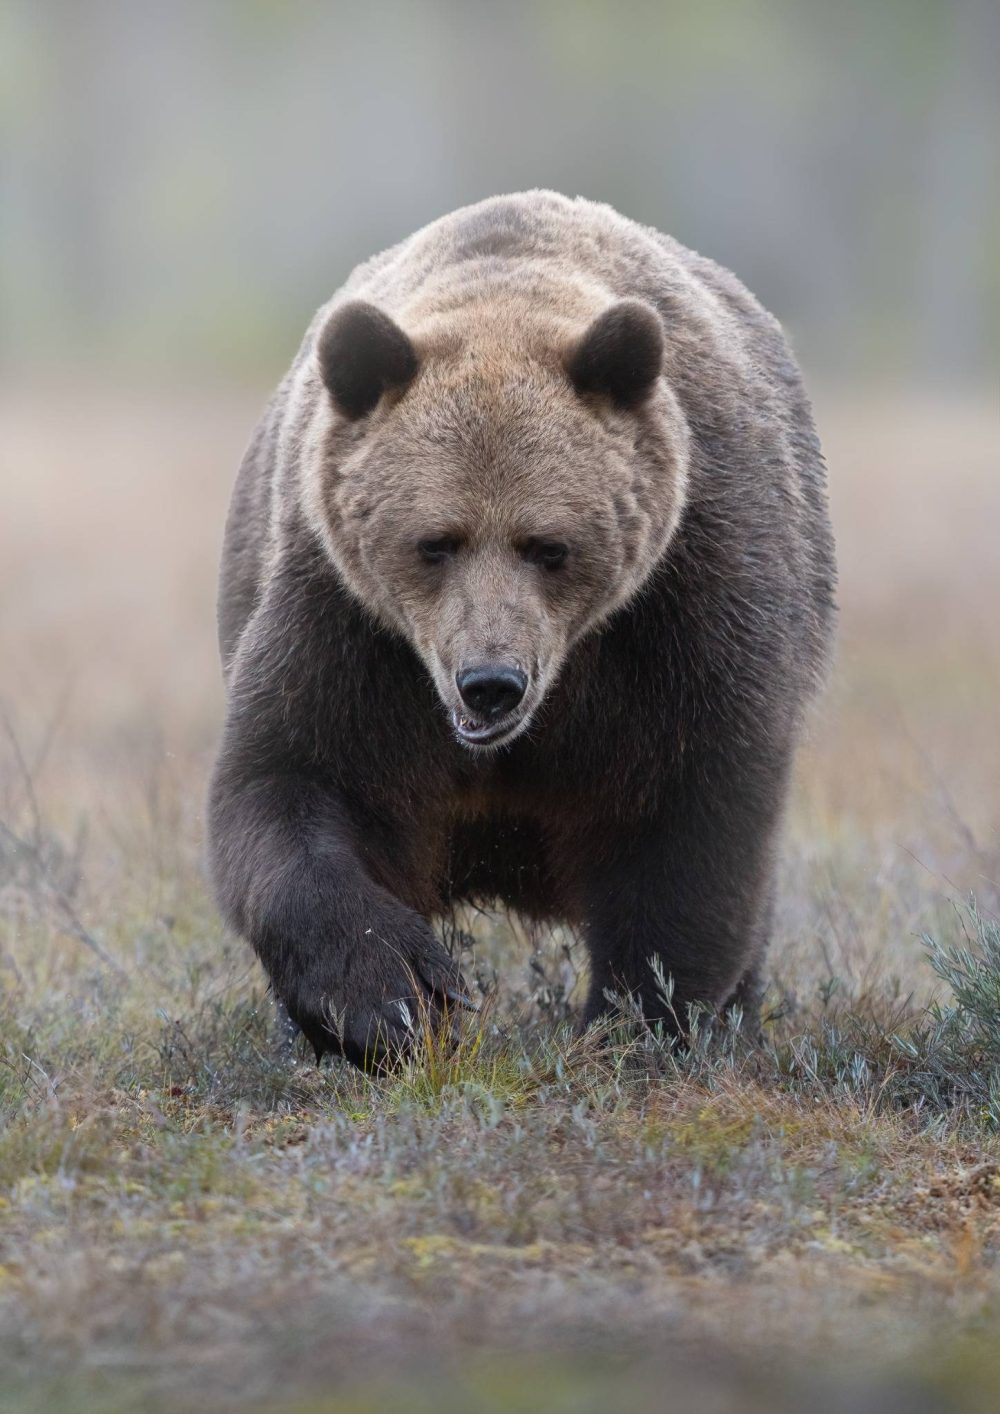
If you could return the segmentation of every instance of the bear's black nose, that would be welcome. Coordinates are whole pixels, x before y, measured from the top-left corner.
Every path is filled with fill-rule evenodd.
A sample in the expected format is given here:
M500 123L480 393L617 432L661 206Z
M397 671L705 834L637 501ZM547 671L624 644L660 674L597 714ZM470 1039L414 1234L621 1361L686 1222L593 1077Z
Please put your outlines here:
M523 698L527 685L527 677L520 669L503 665L485 665L459 671L456 675L456 684L464 704L479 718L489 721L496 720L514 709Z

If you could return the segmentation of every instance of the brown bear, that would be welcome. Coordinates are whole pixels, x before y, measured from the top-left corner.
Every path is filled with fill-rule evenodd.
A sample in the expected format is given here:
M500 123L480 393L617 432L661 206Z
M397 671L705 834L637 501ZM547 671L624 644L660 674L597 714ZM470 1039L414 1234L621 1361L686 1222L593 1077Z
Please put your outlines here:
M227 524L218 610L229 709L209 799L210 858L224 916L257 950L277 995L315 1048L375 1066L408 1047L420 1005L434 1018L463 1001L464 980L431 924L462 901L495 902L531 920L565 922L584 936L591 966L585 1022L606 1009L608 992L631 993L648 1018L684 1017L688 1004L753 999L771 920L776 838L804 707L823 674L830 647L835 569L821 453L797 367L778 324L727 270L602 205L540 191L489 200L446 216L359 267L316 318L242 461ZM651 962L674 980L673 1008L667 1008Z

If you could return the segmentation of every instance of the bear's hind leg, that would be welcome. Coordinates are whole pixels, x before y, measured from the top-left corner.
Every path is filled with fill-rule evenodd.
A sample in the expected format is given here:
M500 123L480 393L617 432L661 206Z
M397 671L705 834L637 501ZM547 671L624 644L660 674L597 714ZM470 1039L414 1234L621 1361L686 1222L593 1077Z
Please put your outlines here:
M662 1020L669 1030L684 1031L692 1004L718 1009L738 999L748 1017L759 1001L760 973L769 922L775 810L757 819L756 828L740 830L732 838L706 820L688 821L685 829L675 816L667 827L623 832L578 852L579 876L584 891L587 938L592 979L584 1019L588 1023L609 1010L608 993L628 993L638 1002L647 1021ZM671 994L666 998L660 977L670 980Z

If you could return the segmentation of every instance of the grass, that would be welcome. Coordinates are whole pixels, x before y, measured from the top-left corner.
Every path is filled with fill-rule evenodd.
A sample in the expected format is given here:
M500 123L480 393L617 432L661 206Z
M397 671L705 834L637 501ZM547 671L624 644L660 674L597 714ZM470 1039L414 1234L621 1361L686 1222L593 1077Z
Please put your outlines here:
M922 425L899 444L915 502L939 539L885 569L884 510L872 505L871 472L897 434L894 410L830 418L846 582L839 671L804 754L790 817L762 1040L742 1021L697 1017L693 1045L680 1052L623 1009L603 1035L576 1036L571 1021L583 984L581 950L564 935L531 940L506 919L469 917L452 938L484 1001L453 1051L434 1042L397 1074L374 1079L283 1046L259 968L220 925L202 880L200 808L219 708L208 613L214 547L199 536L217 510L249 416L243 407L179 419L173 402L104 411L84 505L66 492L77 529L37 512L77 479L81 434L34 418L30 401L7 409L22 480L0 512L0 577L33 593L0 597L0 653L8 666L0 747L0 1409L61 1411L235 1407L299 1411L675 1408L860 1410L995 1409L1000 1380L1000 858L995 717L1000 651L988 612L1000 583L971 587L957 559ZM137 464L149 454L144 494L159 489L170 512L137 546L123 532L142 511L107 468ZM996 493L975 418L942 410L961 485L979 465L984 497ZM949 593L922 598L923 571Z
M594 1350L627 1376L631 1407L653 1409L663 1364L692 1397L787 1400L834 1398L837 1351L850 1347L861 1399L904 1398L915 1371L928 1390L960 1345L964 1399L997 1375L987 1339L1000 1290L995 1261L1000 1242L1000 930L990 914L954 903L937 913L943 931L914 944L911 975L937 993L919 1001L894 982L820 972L772 983L759 1042L738 1016L726 1024L695 1016L693 1045L680 1051L623 1009L603 1035L576 1036L567 1018L579 959L565 939L552 940L531 960L512 929L479 918L462 936L487 996L453 1050L430 1037L421 1056L385 1079L312 1062L302 1043L287 1055L259 972L218 926L191 853L177 911L152 915L136 899L165 886L131 875L93 951L68 919L86 917L86 860L65 872L71 850L35 819L27 851L8 847L0 1038L0 1369L0 1393L16 1408L186 1407L191 1400L305 1410L413 1407L474 1398L478 1407L596 1407L613 1386L606 1371L587 1373ZM36 859L50 860L51 882L39 882Z

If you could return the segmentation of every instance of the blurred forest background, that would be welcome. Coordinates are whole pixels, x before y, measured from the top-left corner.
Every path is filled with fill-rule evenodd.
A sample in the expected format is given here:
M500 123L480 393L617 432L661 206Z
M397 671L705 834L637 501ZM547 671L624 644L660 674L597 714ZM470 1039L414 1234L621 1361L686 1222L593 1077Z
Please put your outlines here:
M270 377L282 371L311 313L358 261L449 209L500 191L543 185L609 202L733 268L791 328L808 365L835 378L956 381L983 378L1000 339L1000 10L994 0L704 0L503 0L171 0L5 0L0 9L0 239L3 251L1 355L7 375L69 366L89 376Z

